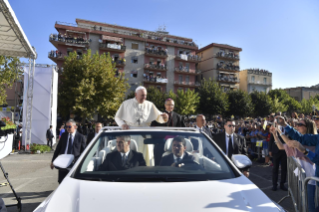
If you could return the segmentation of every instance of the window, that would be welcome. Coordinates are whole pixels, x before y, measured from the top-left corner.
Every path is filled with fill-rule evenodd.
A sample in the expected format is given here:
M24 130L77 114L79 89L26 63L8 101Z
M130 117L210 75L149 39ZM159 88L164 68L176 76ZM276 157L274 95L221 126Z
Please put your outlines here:
M189 70L190 64L188 63L186 63L186 71L189 72Z
M267 84L267 78L264 78L263 81L264 84Z
M160 91L162 91L162 87L161 86L157 86L157 89Z
M119 58L119 55L118 54L114 54L113 57L114 58L114 62L117 62Z
M132 57L131 60L132 63L137 64L138 64L138 58L136 57Z
M131 77L136 78L138 77L138 72L134 70L132 71L131 72Z
M185 79L187 86L189 83L189 76L186 76Z
M179 87L178 86L178 90L183 90L183 88Z
M150 58L150 63L149 61L150 65L152 65L154 64L154 59L152 58Z
M160 66L161 62L161 60L159 58L157 61L157 66Z
M161 79L162 76L160 72L157 72L157 77L160 77Z
M132 43L131 48L134 49L139 49L139 45L137 44Z
M183 76L181 75L179 75L179 83L182 83L183 81Z
M203 53L201 53L201 57L203 60Z
M252 76L251 78L251 82L255 82L255 76Z
M264 88L264 92L267 93L267 88Z
M82 55L82 50L77 50L77 55L81 57Z
M73 53L73 49L71 48L67 48L67 52L68 56L72 51Z

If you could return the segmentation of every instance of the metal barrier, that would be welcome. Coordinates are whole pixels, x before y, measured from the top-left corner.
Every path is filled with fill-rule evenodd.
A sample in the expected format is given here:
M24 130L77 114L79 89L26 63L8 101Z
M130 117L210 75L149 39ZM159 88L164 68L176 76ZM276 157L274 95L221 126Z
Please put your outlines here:
M304 190L304 203L305 201L304 207L305 211L304 209L305 212L308 207L308 200L307 202L308 197L308 193L307 189L308 189L307 187L308 183L310 180L314 180L316 183L315 201L315 206L318 207L319 205L319 189L317 184L319 183L319 178L317 177L307 177L304 181L303 185L305 189Z
M307 185L309 181L309 180L313 180L317 182L319 182L319 178L315 177L306 177L306 174L304 170L296 159L296 158L292 157L288 157L287 160L287 164L288 186L288 195L282 198L278 203L280 203L285 199L289 197L291 197L296 212L306 212L308 211L307 200ZM316 185L316 202L315 200L316 206L317 206L319 202L318 199L318 195L319 189ZM297 176L296 177L295 170L297 174Z

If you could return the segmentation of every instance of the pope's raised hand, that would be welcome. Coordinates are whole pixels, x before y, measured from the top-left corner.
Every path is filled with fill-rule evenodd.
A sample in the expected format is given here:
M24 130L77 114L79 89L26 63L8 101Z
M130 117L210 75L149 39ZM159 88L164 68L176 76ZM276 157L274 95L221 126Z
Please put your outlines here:
M168 114L164 113L160 115L162 116L162 117L165 122L167 122L169 117L168 118Z

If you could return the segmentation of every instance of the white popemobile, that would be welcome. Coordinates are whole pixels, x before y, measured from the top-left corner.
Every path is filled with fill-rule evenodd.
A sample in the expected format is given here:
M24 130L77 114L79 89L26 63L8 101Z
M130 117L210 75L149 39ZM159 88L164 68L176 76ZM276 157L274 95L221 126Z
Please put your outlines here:
M74 163L73 155L61 155L53 162L56 168L71 170L57 189L34 210L38 212L54 212L123 211L155 212L172 211L216 211L220 212L227 211L241 211L272 212L285 211L282 207L271 200L254 184L239 171L248 168L253 164L245 155L232 155L232 161L228 159L217 145L203 133L193 128L138 128L123 130L117 127L105 127L94 139L89 145L78 160Z

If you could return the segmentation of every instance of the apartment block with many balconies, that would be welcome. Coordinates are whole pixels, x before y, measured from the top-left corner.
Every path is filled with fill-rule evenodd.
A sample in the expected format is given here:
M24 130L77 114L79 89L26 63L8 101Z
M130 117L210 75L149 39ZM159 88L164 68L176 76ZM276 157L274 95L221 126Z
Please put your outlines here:
M145 87L154 86L164 92L171 90L175 92L178 89L194 89L199 86L195 79L198 72L196 68L197 64L201 59L195 52L199 49L192 39L171 35L167 32L163 30L155 32L109 24L79 19L76 19L76 24L69 24L60 22L56 22L55 26L57 33L51 34L49 39L56 49L49 52L48 56L57 64L59 68L63 68L64 57L70 53L76 51L79 57L89 49L94 53L99 52L99 54L108 53L112 56L112 60L116 63L116 69L115 74L124 72L132 91L139 85L144 85Z
M268 93L272 88L272 73L266 70L260 69L245 69L247 70L243 70L239 73L240 77L240 89L249 93L253 92L254 91L260 91Z
M200 49L197 54L201 59L198 64L198 69L200 70L199 79L207 78L206 79L210 78L216 80L224 91L235 90L239 89L239 85L240 79L239 80L240 64L239 66L240 58L240 53L242 49L228 45L222 44L213 43L209 45Z

